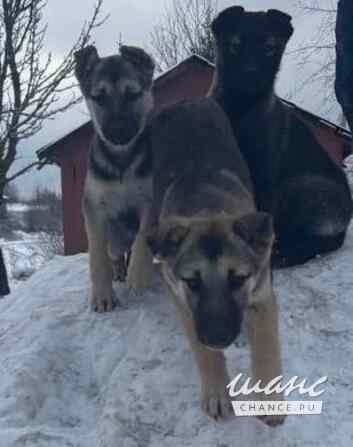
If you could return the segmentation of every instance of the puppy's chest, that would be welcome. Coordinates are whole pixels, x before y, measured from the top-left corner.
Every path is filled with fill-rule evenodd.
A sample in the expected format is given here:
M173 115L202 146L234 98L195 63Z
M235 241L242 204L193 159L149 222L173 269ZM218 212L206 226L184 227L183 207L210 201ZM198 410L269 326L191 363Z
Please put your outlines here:
M85 194L95 205L98 209L108 215L114 216L118 210L129 208L144 208L150 205L152 198L152 179L150 176L142 178L137 178L133 170L128 170L121 179L105 181L105 180L96 178L92 173L88 173L85 186Z

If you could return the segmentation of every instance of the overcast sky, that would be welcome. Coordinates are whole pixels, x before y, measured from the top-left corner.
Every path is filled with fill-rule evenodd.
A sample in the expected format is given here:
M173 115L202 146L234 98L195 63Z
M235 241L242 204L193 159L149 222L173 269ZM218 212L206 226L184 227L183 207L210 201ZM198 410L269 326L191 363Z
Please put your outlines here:
M104 0L103 10L110 15L108 21L100 28L95 31L94 40L101 56L108 55L116 51L120 35L125 44L141 45L148 50L150 32L158 21L168 0ZM47 41L46 46L53 54L58 60L70 47L77 36L84 20L90 16L95 2L91 0L48 0L48 5L45 12L45 19L48 23ZM16 162L15 169L28 164L35 158L35 151L44 145L71 130L89 118L83 104L59 116L54 120L44 125L44 129L38 134L22 144L20 159ZM292 15L295 31L290 43L289 49L293 49L300 43L311 37L317 28L318 22L315 16L303 16L295 6L296 0L245 0L237 2L225 0L219 0L219 9L235 4L239 4L250 10L266 10L272 8L277 8ZM17 183L22 193L29 195L37 185L47 185L59 190L60 184L59 168L54 167L47 167L39 172L35 171L22 177ZM292 57L288 56L284 59L277 85L277 90L280 95L288 98L293 93L300 80L299 76L304 76L298 72ZM294 97L296 103L314 112L319 114L320 98L310 94L298 95Z

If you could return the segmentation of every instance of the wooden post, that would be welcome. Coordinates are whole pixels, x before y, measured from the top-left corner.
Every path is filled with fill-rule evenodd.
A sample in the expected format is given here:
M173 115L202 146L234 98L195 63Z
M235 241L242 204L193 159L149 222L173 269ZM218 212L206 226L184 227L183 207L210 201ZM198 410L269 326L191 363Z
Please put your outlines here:
M10 292L8 281L6 268L1 248L0 249L0 298L3 296L8 295Z

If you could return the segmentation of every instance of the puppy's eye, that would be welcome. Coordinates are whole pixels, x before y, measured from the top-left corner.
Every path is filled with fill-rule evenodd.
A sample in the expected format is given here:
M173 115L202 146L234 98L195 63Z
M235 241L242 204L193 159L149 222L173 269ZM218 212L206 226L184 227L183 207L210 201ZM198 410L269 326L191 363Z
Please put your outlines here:
M137 90L127 89L125 92L125 96L126 100L131 101L132 101L136 100L142 96L142 90Z
M237 36L233 36L230 40L229 44L230 52L234 54L238 52L241 42L240 38Z
M100 103L104 102L107 96L105 89L99 89L101 90L94 91L91 95L94 100Z
M228 274L228 283L230 288L233 289L237 289L241 288L249 277L250 275L243 274L239 275L235 274L236 273L232 270L230 270Z
M277 49L277 43L276 39L272 38L269 38L264 44L266 52L269 55L273 55L276 53Z
M239 46L241 42L241 40L239 36L236 35L232 37L230 41L232 45L237 46Z
M272 47L266 47L266 55L269 56L274 56L276 53L276 48Z
M182 279L186 284L191 291L196 292L200 291L202 287L202 280L200 276L193 276L195 277L186 278L182 278Z

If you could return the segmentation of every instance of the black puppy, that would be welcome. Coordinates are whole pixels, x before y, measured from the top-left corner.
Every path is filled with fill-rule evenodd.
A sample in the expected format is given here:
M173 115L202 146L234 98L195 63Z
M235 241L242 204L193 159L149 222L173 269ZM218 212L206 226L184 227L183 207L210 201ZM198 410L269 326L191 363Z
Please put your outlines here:
M243 8L235 6L225 10L211 23L217 46L217 56L216 73L210 93L223 107L230 119L242 153L248 163L255 187L258 209L271 212L274 217L277 243L275 264L292 265L302 263L319 254L335 250L342 245L352 214L352 199L344 172L330 157L320 145L311 131L298 116L277 97L274 91L274 84L286 45L293 32L290 16L277 10L265 12L245 12Z

